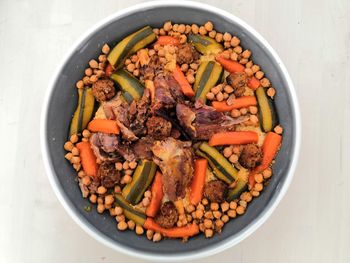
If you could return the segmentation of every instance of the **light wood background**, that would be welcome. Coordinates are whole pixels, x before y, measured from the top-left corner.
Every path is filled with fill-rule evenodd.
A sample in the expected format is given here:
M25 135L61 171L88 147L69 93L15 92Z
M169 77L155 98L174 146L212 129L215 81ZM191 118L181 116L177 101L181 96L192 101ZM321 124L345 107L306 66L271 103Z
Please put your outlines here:
M303 137L300 159L295 178L286 196L269 220L256 232L237 246L218 255L201 260L201 262L296 262L350 262L350 170L348 166L350 159L350 58L350 0L209 0L202 1L225 9L246 21L261 33L277 51L288 68L296 87L300 103L303 123ZM109 0L105 1L71 0L0 0L0 124L1 142L0 161L0 262L8 263L39 262L82 262L86 263L105 262L141 262L135 259L118 253L98 243L81 230L66 213L52 191L42 165L39 143L39 119L43 95L57 63L76 39L96 22L115 11L143 1L130 0L126 1Z

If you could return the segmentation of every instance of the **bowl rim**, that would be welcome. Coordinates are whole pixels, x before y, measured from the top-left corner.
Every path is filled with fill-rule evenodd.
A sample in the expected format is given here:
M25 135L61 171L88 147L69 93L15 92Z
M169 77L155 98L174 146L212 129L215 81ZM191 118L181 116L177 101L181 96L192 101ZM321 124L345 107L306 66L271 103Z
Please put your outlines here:
M58 65L51 80L43 101L41 113L40 128L40 142L44 167L50 183L58 199L72 219L87 233L92 237L101 243L114 250L137 258L156 261L185 261L192 260L214 255L234 246L249 236L261 226L270 216L276 208L286 193L290 185L293 178L299 156L301 140L301 120L298 100L294 86L285 66L275 51L265 39L254 29L243 20L226 11L211 5L190 1L178 1L174 0L168 1L162 0L137 4L114 13L101 20L79 37L65 55ZM260 43L266 48L278 65L287 83L287 87L291 99L291 103L295 121L294 126L295 138L294 151L289 170L287 171L286 178L278 194L273 198L268 206L264 209L262 213L236 235L229 238L224 242L220 242L204 250L202 249L195 252L185 252L174 255L143 252L123 245L116 242L108 237L103 235L74 209L72 203L66 195L59 183L52 164L47 143L47 134L46 130L49 105L55 84L59 77L59 74L74 52L83 41L107 24L119 18L135 12L141 12L146 8L163 7L161 6L174 7L186 7L213 12L234 21L257 38Z

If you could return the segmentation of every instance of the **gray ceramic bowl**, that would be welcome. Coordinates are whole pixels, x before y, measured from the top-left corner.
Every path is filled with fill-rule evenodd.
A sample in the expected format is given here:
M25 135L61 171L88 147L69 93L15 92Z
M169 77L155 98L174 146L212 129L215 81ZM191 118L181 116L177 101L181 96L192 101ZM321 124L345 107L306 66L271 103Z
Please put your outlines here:
M41 128L41 142L43 158L47 173L52 186L61 203L76 222L88 233L102 243L118 251L141 258L155 260L188 260L215 254L238 243L256 230L271 214L278 204L285 193L292 179L298 156L300 140L300 120L297 100L291 80L282 62L270 45L253 29L244 22L231 14L211 6L193 2L174 2L164 1L146 3L123 10L105 19L95 26L78 41L59 65L47 92L42 111ZM100 215L94 209L90 212L84 212L84 206L89 204L88 200L83 199L75 179L75 173L70 165L64 158L65 153L63 145L67 138L68 129L72 114L76 106L77 97L75 84L82 76L89 60L99 54L103 42L113 46L125 36L134 31L146 25L158 27L166 20L188 24L196 23L201 25L208 20L212 20L218 32L230 32L241 39L243 47L248 48L252 51L253 60L260 65L277 90L276 105L281 124L284 128L283 144L273 167L273 176L270 183L259 198L253 200L245 214L228 223L221 234L207 240L202 234L191 239L187 244L177 240L164 240L159 243L150 242L144 237L139 237L130 231L120 232L116 229L115 219L106 214Z

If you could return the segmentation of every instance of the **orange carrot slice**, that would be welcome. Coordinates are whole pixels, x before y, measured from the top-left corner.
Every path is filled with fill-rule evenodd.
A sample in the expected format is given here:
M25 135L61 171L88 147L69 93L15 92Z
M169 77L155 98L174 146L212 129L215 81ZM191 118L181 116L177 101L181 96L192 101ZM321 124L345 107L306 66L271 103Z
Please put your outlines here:
M174 71L173 70L173 75L174 79L178 82L181 87L182 91L186 97L192 98L195 94L192 88L184 74L181 69L177 64L176 67Z
M250 78L249 79L247 84L251 89L255 90L260 87L260 82L257 78L253 77L252 77Z
M160 36L157 41L156 44L163 45L179 45L180 43L178 39L174 37L170 36Z
M194 175L191 186L190 200L191 204L196 205L201 201L206 176L207 166L207 160L205 159L199 159L195 161L194 171Z
M219 56L216 57L216 59L224 68L226 70L231 73L240 72L244 72L245 67L241 64L239 62L228 59L226 59L219 55Z
M199 233L199 229L198 225L194 223L192 224L187 225L183 227L176 227L167 229L160 226L151 218L147 218L144 224L144 228L149 230L153 230L160 233L164 236L171 238L184 238L193 236Z
M108 64L105 70L106 77L107 76L108 77L112 74L114 70L112 65L109 63Z
M146 215L150 217L155 217L159 209L164 195L163 190L162 174L161 173L157 171L151 189L152 195L150 203L146 210Z
M231 132L223 132L217 133L212 136L209 141L209 145L211 146L226 145L231 145L255 143L258 142L258 135L256 132L252 131L235 131Z
M220 101L214 101L213 100L212 105L217 111L222 112L230 111L234 109L237 109L245 107L257 105L257 101L255 96L242 96L244 97L237 98L234 100L232 105L226 105L228 104L224 101L218 102Z
M93 132L99 132L115 134L119 134L120 131L116 121L115 120L99 119L95 119L89 122L87 129Z
M95 177L97 174L98 169L98 165L96 161L96 157L93 152L93 151L89 142L87 142L83 141L76 144L76 146L79 150L81 161L82 166L84 171L86 175Z

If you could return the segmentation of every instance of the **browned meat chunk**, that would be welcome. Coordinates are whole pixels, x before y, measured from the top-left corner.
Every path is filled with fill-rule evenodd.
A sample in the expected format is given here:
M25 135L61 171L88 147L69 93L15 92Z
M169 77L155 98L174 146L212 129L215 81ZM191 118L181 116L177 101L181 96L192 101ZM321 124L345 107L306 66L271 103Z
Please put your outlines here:
M100 178L96 177L93 177L90 184L88 186L89 192L92 193L92 194L97 192L97 188L100 186L101 182L100 183Z
M168 202L163 203L158 213L155 218L155 222L164 228L171 228L175 225L178 220L178 213L176 208L173 202L168 201Z
M120 175L118 171L116 169L114 163L106 162L102 162L99 167L98 174L101 180L101 184L106 187L108 188L112 187L117 183L118 183L120 179Z
M97 101L101 102L106 101L114 97L115 95L115 90L113 81L109 79L101 79L97 81L92 85L92 90L93 94Z
M145 123L148 117L149 113L149 107L151 102L150 93L149 89L145 89L142 98L137 101L136 105L136 109L134 109L130 107L129 112L131 116L131 122L130 127L134 134L139 137L146 134L147 130L146 131Z
M193 154L191 150L190 143L177 140L171 137L169 137L162 141L156 141L152 149L154 155L153 159L155 163L159 166L163 174L164 193L168 196L169 200L174 201L185 196L185 191L189 184L193 175Z
M214 108L203 104L199 101L197 101L194 109L184 104L177 104L176 109L176 114L179 121L183 128L194 138L201 139L205 140L210 138L214 133L226 131L234 130L236 124L246 121L250 117L245 117L233 118L215 110Z
M145 159L152 160L153 154L151 148L152 147L154 143L154 139L152 137L146 136L148 137L143 137L139 140L132 144L132 149L137 159Z
M148 135L156 139L163 139L170 136L172 126L170 122L160 117L155 116L151 116L153 117L148 118L147 123L146 121L147 131Z
M163 71L163 66L160 61L158 56L156 55L152 56L151 55L150 61L147 65L143 66L140 69L140 73L142 77L146 80L146 79L153 80L154 77Z
M239 159L239 162L243 167L248 168L254 168L260 164L262 160L262 152L260 147L254 144L249 144L244 146Z
M212 202L215 202L220 203L224 201L225 200L228 189L228 186L223 182L218 180L214 180L209 182L204 185L203 195Z
M176 57L177 63L182 64L184 63L189 64L193 62L199 58L199 54L193 46L193 45L189 43L185 43L185 44L180 45L177 50Z
M247 75L243 72L235 72L237 73L232 73L228 76L227 76L226 80L229 85L231 85L234 90L234 93L236 97L240 97L244 95L245 89L245 87L247 83Z

